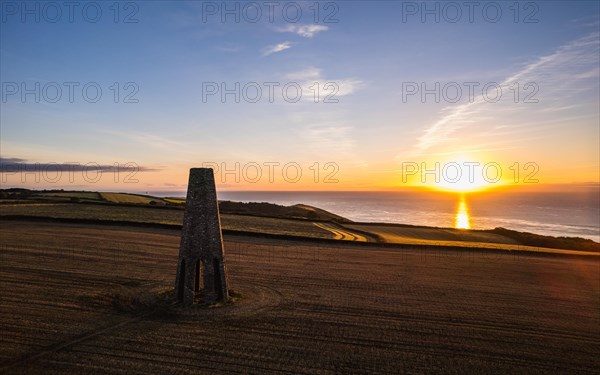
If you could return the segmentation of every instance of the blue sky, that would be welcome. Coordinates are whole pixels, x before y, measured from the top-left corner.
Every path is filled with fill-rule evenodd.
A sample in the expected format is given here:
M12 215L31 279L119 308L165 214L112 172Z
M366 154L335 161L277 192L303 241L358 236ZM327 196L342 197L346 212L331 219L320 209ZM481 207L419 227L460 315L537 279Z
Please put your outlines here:
M263 17L255 24L241 17L239 22L208 11L224 3L160 1L120 3L117 23L111 3L97 3L103 13L96 24L84 18L80 10L88 3L80 2L70 23L64 7L58 23L47 22L55 13L42 14L39 24L31 14L23 16L20 2L16 11L3 1L0 46L3 95L9 83L44 86L51 82L98 83L104 94L97 103L87 103L76 88L73 104L66 99L66 88L59 102L35 101L32 96L8 95L1 104L1 157L18 158L28 162L133 163L161 171L141 173L138 190L184 187L187 168L206 162L231 163L297 162L304 166L332 161L340 166L340 188L373 189L396 185L401 162L434 162L439 155L459 154L504 164L535 162L540 165L540 174L547 183L598 182L598 73L599 7L596 1L519 2L519 22L515 22L513 2L495 2L503 12L497 23L487 21L481 13L486 1L475 8L473 23L464 14L456 24L428 16L423 23L419 14L402 16L415 3L386 1L318 2L319 16L315 21L314 2L294 2L292 10L300 5L304 16L294 23L282 17L283 2L274 10L274 23L267 18L268 8L258 1ZM538 104L516 103L503 99L500 103L422 102L416 95L404 104L402 96L403 83L468 82L508 82L509 78L522 84L534 81L539 87ZM231 86L253 82L300 83L305 99L289 104L276 95L274 102L236 103L230 95L224 104L216 94L203 103L203 84L209 82ZM338 84L337 103L313 103L307 88L313 82ZM123 103L124 96L136 88L137 103ZM113 103L114 82L119 82L119 103ZM137 23L124 23L123 18L132 11ZM302 188L330 188L307 183ZM324 17L334 10L336 22ZM531 14L535 23L522 22ZM230 8L246 2L229 2ZM248 188L242 183L231 187Z

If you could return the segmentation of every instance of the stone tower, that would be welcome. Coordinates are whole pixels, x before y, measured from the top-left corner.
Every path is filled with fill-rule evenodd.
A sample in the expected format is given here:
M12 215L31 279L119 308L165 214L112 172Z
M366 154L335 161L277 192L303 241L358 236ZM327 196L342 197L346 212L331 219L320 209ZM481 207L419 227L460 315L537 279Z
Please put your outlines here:
M228 300L228 288L219 212L213 170L209 168L191 168L190 172L181 239L175 290L177 300L185 304L191 304L196 293L203 290L203 302L210 303Z

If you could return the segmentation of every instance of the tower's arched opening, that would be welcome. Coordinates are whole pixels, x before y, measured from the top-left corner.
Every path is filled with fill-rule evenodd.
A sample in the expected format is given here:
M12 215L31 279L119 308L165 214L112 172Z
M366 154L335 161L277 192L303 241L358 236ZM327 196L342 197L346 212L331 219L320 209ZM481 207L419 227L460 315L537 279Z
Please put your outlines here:
M200 259L195 260L195 274L194 293L198 293L204 288L203 283L204 265Z
M222 280L221 269L221 265L219 260L215 258L214 260L213 258L213 264L214 284L217 295L217 300L222 300L223 298L223 289Z

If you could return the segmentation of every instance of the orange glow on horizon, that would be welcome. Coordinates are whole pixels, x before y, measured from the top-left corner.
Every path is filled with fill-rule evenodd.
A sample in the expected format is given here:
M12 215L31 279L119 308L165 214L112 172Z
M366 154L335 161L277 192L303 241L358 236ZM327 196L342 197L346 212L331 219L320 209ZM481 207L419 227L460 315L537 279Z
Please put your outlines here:
M505 170L506 168L497 162L489 161L463 156L456 156L451 158L440 160L426 161L418 163L404 163L410 164L408 169L403 166L403 182L413 186L419 186L439 191L464 193L471 192L477 192L506 185L511 183L505 179L509 177Z

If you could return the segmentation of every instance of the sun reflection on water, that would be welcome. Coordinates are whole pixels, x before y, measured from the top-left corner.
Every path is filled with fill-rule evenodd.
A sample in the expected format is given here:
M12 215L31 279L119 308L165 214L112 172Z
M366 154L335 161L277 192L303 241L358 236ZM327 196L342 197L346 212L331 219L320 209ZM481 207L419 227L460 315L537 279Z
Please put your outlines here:
M471 229L470 221L467 204L464 195L461 195L457 211L455 218L455 229Z

